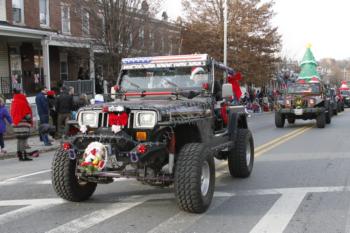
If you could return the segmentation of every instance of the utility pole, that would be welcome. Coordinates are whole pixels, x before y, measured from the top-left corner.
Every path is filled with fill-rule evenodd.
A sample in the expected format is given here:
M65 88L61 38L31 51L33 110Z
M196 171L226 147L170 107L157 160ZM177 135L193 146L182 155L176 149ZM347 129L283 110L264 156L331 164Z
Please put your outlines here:
M227 66L227 27L228 21L227 23L228 19L228 11L227 0L224 0L224 65Z

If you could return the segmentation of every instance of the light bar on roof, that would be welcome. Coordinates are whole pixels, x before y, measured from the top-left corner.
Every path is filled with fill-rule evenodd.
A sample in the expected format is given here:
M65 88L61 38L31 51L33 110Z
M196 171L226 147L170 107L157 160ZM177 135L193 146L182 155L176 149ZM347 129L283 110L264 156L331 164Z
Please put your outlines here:
M156 68L179 67L199 66L203 66L207 64L208 58L208 54L201 54L199 55L187 55L167 56L149 57L127 58L122 59L122 69L126 70L131 69L137 69Z

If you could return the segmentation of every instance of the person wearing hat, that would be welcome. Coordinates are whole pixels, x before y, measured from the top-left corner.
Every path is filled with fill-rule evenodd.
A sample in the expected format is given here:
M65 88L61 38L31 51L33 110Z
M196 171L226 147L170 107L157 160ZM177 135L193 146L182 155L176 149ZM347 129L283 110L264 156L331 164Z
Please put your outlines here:
M37 150L30 153L26 153L27 140L30 134L30 129L33 124L33 120L32 110L29 104L25 95L21 93L20 89L13 89L13 100L11 104L11 109L10 113L13 120L13 129L16 135L17 139L17 156L20 161L29 161L33 160L27 156L37 157L39 155Z
M36 96L35 100L39 116L40 120L40 125L47 124L49 124L49 105L48 100L46 97L46 95L48 91L46 87L40 87L40 91ZM40 138L44 143L45 146L50 146L52 145L49 140L48 135L48 134L43 132L39 130Z
M72 88L69 88L65 86L64 85L61 89L61 93L57 99L56 103L57 119L57 129L58 137L62 136L64 134L65 126L66 122L70 119L71 115L71 113L74 109L73 95L68 92L72 92Z
M55 128L56 133L57 131L57 119L56 102L56 95L55 91L51 90L50 89L47 93L47 98L49 106L49 114L52 119L52 123Z

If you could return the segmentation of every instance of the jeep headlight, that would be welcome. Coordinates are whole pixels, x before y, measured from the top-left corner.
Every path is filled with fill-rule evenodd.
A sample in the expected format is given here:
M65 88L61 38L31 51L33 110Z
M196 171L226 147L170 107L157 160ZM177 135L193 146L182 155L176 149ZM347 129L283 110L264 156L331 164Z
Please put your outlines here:
M80 112L79 117L79 123L82 127L82 125L88 126L92 128L97 128L98 126L98 114L95 112Z
M155 126L157 119L156 112L152 111L139 111L141 112L136 112L135 116L134 127L135 128L152 128Z

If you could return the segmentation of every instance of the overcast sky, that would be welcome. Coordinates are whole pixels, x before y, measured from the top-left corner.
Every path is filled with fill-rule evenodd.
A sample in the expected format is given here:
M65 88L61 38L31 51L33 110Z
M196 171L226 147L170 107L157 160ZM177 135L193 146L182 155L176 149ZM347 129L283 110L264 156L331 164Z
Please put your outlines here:
M278 26L280 34L282 35L282 41L283 47L282 54L297 60L301 60L308 43L312 43L312 50L317 60L327 57L338 59L345 59L350 58L350 0L334 0L330 1L322 0L275 0L274 10L276 15L273 21L274 25ZM182 13L181 0L165 0L164 7L170 17L174 19Z

